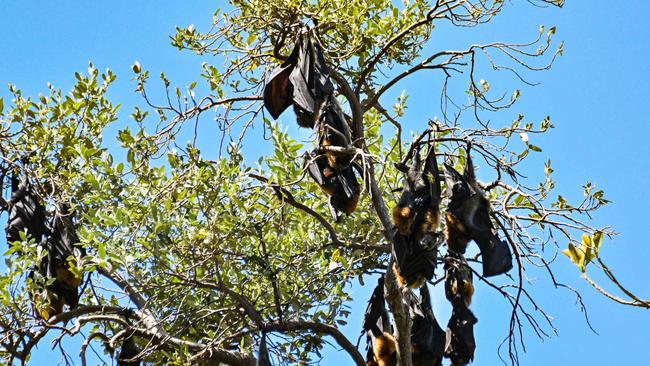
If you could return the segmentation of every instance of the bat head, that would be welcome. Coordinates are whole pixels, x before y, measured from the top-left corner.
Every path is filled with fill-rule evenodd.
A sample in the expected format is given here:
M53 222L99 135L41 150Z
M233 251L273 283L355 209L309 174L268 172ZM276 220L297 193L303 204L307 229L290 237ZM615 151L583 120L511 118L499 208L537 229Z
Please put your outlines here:
M444 164L446 187L446 193L449 199L447 211L455 217L472 239L480 232L489 231L492 229L492 224L489 218L490 206L489 202L478 185L475 178L473 165L468 149L467 162L464 173L461 174L448 164Z
M471 270L464 257L459 254L449 253L445 258L445 294L447 299L455 306L469 306L474 292L473 285L473 278Z
M430 208L437 213L440 201L441 193L441 186L439 178L439 173L435 156L435 151L432 144L427 155L423 170L419 150L414 154L411 166L406 174L405 185L401 196L397 204L393 209L393 217L395 225L402 235L406 235L410 234L410 229L416 214L423 211L426 208Z

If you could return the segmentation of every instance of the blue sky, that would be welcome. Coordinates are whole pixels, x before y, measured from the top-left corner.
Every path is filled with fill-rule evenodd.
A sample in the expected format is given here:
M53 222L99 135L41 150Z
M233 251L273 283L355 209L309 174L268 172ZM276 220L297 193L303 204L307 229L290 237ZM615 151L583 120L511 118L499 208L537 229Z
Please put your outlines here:
M650 182L649 148L646 139L650 132L650 118L647 113L649 70L647 15L650 11L650 3L638 0L593 3L568 0L564 9L537 9L523 1L517 2L490 26L479 30L458 32L444 26L437 28L432 41L437 45L460 49L472 43L497 40L522 41L534 36L539 24L558 27L556 39L565 41L565 55L558 60L551 71L529 75L540 86L522 88L522 99L509 114L525 113L527 121L538 122L549 114L557 127L544 137L532 142L543 148L530 167L541 172L543 161L552 159L559 193L569 197L580 197L585 180L597 184L614 203L598 212L594 222L613 226L621 235L605 243L601 254L628 288L650 298L648 259L650 251L645 234L645 206L650 204L645 188ZM219 2L200 0L191 2L143 1L86 2L77 0L64 2L0 2L2 53L0 57L0 96L8 97L6 85L10 81L30 96L45 92L48 81L65 91L74 83L74 71L84 71L91 60L100 70L111 68L119 78L108 94L112 102L124 104L120 116L126 121L133 105L142 103L134 91L130 67L136 59L155 76L163 70L176 85L185 86L197 79L203 59L186 52L179 52L170 46L168 36L174 34L174 26L194 24L204 30ZM647 311L615 304L597 294L579 276L577 269L562 257L555 266L559 278L583 293L592 323L600 335L590 332L570 293L549 288L542 278L532 287L540 303L554 318L559 335L541 342L528 332L526 336L527 353L521 355L522 365L619 364L641 364L650 358L650 317ZM487 288L478 286L473 309L479 320L475 331L478 344L475 365L497 365L496 348L506 334L508 313L502 299ZM408 116L415 121L434 114L425 89L439 81L434 75L400 82L395 93L405 89L410 93ZM356 340L364 307L374 281L368 280L366 287L354 286L353 316L344 330L350 338ZM44 343L31 360L34 365L50 364L56 355ZM347 355L329 347L322 365L349 364ZM433 294L439 318L446 319L448 311L439 290ZM488 80L494 85L512 86L506 73ZM413 122L408 128L419 129Z

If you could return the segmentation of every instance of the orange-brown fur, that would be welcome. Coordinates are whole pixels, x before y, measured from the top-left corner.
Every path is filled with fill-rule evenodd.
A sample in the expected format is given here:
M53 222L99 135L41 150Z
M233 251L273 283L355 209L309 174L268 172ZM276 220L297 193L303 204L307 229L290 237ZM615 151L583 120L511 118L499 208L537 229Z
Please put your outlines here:
M51 317L62 313L65 305L71 305L66 302L64 297L56 293L51 289L47 289L47 301L43 301L40 294L36 293L33 296L34 302L34 306L37 316L47 321ZM76 277L67 267L59 266L55 269L56 275L56 281L57 281L64 286L70 289L74 289L80 286L82 281L81 278Z
M393 355L396 351L396 345L393 336L385 332L383 335L373 340L373 352L375 361L377 366L396 366L392 359Z
M409 235L411 231L411 227L415 216L413 211L407 207L394 206L392 213L393 223L399 232L403 235Z
M404 288L405 287L412 289L415 289L421 287L422 285L426 280L423 276L417 278L413 283L409 284L407 284L406 278L401 275L398 269L396 264L393 264L393 268L392 269L396 277L398 283L400 287Z
M52 291L47 291L47 300L44 301L41 297L41 294L37 293L33 295L33 305L37 316L43 320L47 321L54 316L62 313L65 304L65 300L62 297L58 296Z
M451 213L447 211L446 216L445 235L448 247L452 251L460 254L464 254L466 248L469 241L469 238L463 224Z
M465 302L467 307L468 306L469 307L471 303L473 294L474 292L473 284L469 281L463 281L463 289L465 297Z
M70 288L75 288L81 285L81 278L77 278L68 268L64 267L57 267L56 270L56 277L58 281L60 281Z
M472 298L474 291L473 284L468 280L462 280L462 289L466 306L470 306ZM453 295L456 296L459 292L459 284L455 279L451 284L451 290Z
M421 227L417 231L415 239L417 241L421 240L424 234L429 234L433 235L435 234L439 224L439 212L432 209L428 209L424 214L424 218L422 222Z
M344 212L349 215L355 211L360 197L360 192L357 190L353 196L348 200L346 205L344 208Z

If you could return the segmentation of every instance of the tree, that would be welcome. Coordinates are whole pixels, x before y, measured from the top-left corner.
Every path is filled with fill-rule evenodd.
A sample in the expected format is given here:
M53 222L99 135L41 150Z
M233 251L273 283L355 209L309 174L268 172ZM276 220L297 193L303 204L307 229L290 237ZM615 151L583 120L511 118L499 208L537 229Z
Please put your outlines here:
M444 74L444 84L428 92L440 95L440 118L424 123L415 140L435 134L439 152L457 156L453 163L461 167L465 158L462 148L471 140L475 157L493 180L484 185L517 259L512 281L493 285L512 306L510 357L517 363L516 336L525 323L542 333L546 314L535 306L534 298L521 274L526 265L548 267L549 279L558 287L545 246L550 241L563 249L569 240L568 254L584 273L592 261L609 273L597 250L611 229L590 226L587 216L607 201L601 190L585 185L586 200L575 204L550 197L555 188L549 161L541 184L524 178L522 161L539 150L528 138L553 126L549 117L537 127L524 123L524 117L503 124L501 112L513 106L520 94L516 89L503 98L496 91L498 84L479 79L477 70L508 70L525 82L525 72L549 68L563 48L550 46L555 29L542 29L531 43L484 43L456 51L434 49L428 42L436 24L447 22L460 26L481 26L509 6L504 2L439 1L432 3L417 1L396 7L390 1L354 2L331 1L315 4L261 1L235 2L228 14L215 13L215 28L204 33L192 28L179 29L171 43L178 48L219 55L225 60L224 68L206 64L202 77L212 90L201 99L194 83L185 95L161 74L167 98L153 100L147 95L150 74L139 65L134 65L138 89L147 105L133 112L137 127L123 128L117 136L122 148L118 153L106 148L106 128L116 122L116 108L104 95L115 76L112 72L101 73L91 65L86 75L77 74L77 84L69 97L52 88L46 97L31 100L13 88L14 102L2 115L2 153L5 173L18 166L28 176L50 208L56 202L71 202L78 215L78 236L88 255L71 259L72 272L88 274L81 306L44 322L34 320L28 292L36 286L25 275L44 256L37 243L28 238L12 246L10 273L2 276L2 351L9 363L27 360L28 354L45 334L67 326L60 338L76 335L85 324L92 328L87 342L102 342L112 349L132 332L148 362L188 363L208 360L234 364L252 364L263 331L275 336L271 350L286 363L299 363L315 356L328 335L362 365L360 352L336 327L353 309L346 307L346 285L368 273L382 272L389 266L392 225L387 211L396 199L393 189L401 186L401 174L391 163L407 160L410 140L402 135L400 117L407 105L406 94L392 101L389 93L401 79L428 72ZM299 30L306 26L317 29L353 130L357 160L365 166L365 193L357 211L340 223L330 223L323 194L306 176L300 154L303 147L277 124L264 118L258 93L268 72L287 55ZM197 150L195 142L179 147L179 136L198 136L207 128L199 116L212 111L223 132L224 156L210 159ZM273 152L254 164L243 143L251 126L263 126L273 142ZM389 293L403 355L408 351L408 321L394 286ZM648 307L648 303L623 288L627 304ZM508 142L515 138L526 142L524 151L513 151ZM157 112L158 126L151 125L152 113ZM532 300L525 309L522 296Z

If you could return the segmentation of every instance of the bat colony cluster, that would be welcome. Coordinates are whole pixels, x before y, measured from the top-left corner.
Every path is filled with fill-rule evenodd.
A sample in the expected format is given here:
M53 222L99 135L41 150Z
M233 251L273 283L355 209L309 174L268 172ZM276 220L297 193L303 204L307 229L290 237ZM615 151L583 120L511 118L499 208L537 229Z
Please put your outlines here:
M447 163L443 164L443 174L439 170L434 147L436 142L430 142L423 164L421 154L422 145L414 147L410 166L405 169L405 182L400 199L392 210L394 229L392 244L393 271L403 291L403 300L408 307L412 323L411 338L413 366L428 366L441 365L443 357L448 357L453 365L465 365L472 361L475 348L473 329L477 319L469 308L474 290L472 282L472 272L464 256L468 243L473 240L480 248L484 277L504 274L512 268L512 256L508 244L500 239L490 217L490 203L476 180L469 145L466 150L466 165L462 175ZM304 33L299 36L291 54L270 76L264 89L264 104L274 119L293 104L299 126L316 129L318 146L306 156L306 168L311 176L329 197L329 204L335 219L339 218L341 212L349 215L354 211L359 200L360 188L353 167L359 170L349 155L335 154L329 147L351 147L350 130L347 119L336 99L323 53L317 40ZM397 362L397 349L384 299L384 277L382 276L369 301L364 318L363 329L367 336L368 349L366 362L368 366L395 366ZM445 241L447 249L443 259L445 274L445 294L453 309L446 332L441 329L433 314L427 282L433 278L438 258L438 249ZM444 216L444 233L440 231L442 192L441 176L445 180L447 204ZM265 337L263 337L259 365L269 366ZM420 297L412 291L419 288Z
M472 361L475 347L473 327L477 320L469 308L473 292L472 272L464 256L469 241L474 240L480 249L484 276L496 276L512 269L512 257L508 245L499 238L490 216L490 204L476 180L469 149L464 173L460 174L451 165L443 164L447 203L444 235L438 231L441 219L440 205L442 200L441 178L433 143L430 143L422 168L420 147L415 148L411 164L406 173L402 195L391 212L395 228L392 240L393 271L403 291L412 321L411 339L413 366L441 365L443 356L449 358L453 365L464 365ZM299 126L316 130L318 146L305 155L306 169L327 196L332 216L338 220L343 212L349 216L357 207L361 190L355 171L360 170L350 153L352 139L348 122L334 94L335 89L322 51L317 41L306 33L300 35L291 54L271 75L264 89L264 103L271 116L276 119L292 104ZM81 278L72 273L68 261L77 249L81 256L86 255L83 247L74 245L79 242L74 223L74 214L68 203L55 203L53 213L48 213L41 197L35 191L24 172L21 178L16 172L12 177L12 193L6 208L9 212L6 234L8 244L22 241L21 232L35 240L47 254L28 276L42 291L31 292L36 315L46 321L63 312L64 306L75 308L79 304ZM367 366L394 366L397 362L396 346L384 298L384 280L381 276L370 300L364 317L363 328L369 344L367 358ZM446 298L454 307L445 334L433 315L427 282L433 278L438 258L438 249L444 242L448 245L444 260ZM136 358L139 351L132 337L124 338L118 360L118 366L133 366L141 364ZM271 366L264 336L259 351L258 366ZM420 297L411 291L419 288Z
M79 241L74 222L74 213L68 203L55 202L52 214L46 210L43 199L37 194L26 173L21 174L13 173L11 180L11 198L7 201L8 221L6 227L6 238L9 245L32 238L46 254L37 266L29 272L28 277L34 284L34 290L30 293L35 315L46 322L53 317L62 313L66 304L71 310L79 305L80 293L79 288L82 281L81 275L77 276L70 269L69 259L75 256L75 249L80 257L86 254L84 248L76 245ZM132 338L128 336L123 342L118 359L118 366L138 366L140 361L127 362L122 360L135 358L139 352Z

